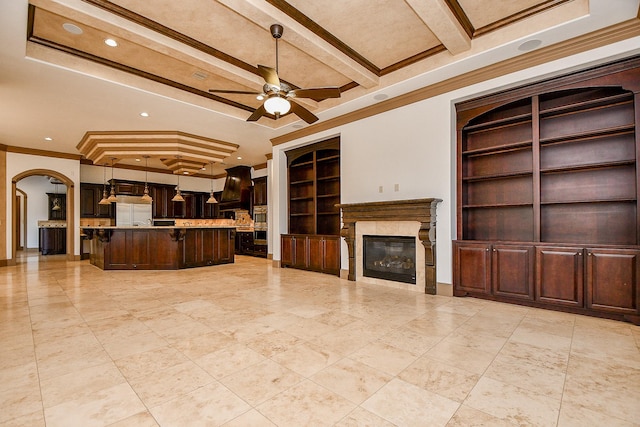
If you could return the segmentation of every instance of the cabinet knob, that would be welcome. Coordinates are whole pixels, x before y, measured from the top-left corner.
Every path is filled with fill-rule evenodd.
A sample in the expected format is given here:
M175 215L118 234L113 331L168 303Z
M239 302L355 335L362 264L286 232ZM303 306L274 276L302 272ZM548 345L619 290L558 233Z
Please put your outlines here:
M493 252L496 252L496 250L497 249L493 248Z
M484 249L487 251L489 251L489 248Z

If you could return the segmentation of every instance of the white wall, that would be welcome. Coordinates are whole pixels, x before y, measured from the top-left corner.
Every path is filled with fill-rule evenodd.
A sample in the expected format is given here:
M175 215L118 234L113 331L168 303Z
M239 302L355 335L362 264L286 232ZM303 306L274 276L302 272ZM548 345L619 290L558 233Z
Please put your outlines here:
M11 197L12 178L23 172L36 169L53 170L65 176L74 182L74 198L75 202L74 212L67 212L67 219L72 215L75 219L75 224L79 224L79 215L80 209L79 198L80 166L79 161L75 160L48 157L17 153L7 152L6 170L8 202L5 207L7 221L5 225L7 236L12 236L11 228L12 224L12 208L14 201ZM33 198L29 192L29 222L35 221L36 231L32 232L32 225L29 225L28 236L28 247L37 247L37 219L47 219L46 206L46 195L44 195L45 210L43 214L39 204L41 199L35 192ZM74 255L80 255L80 227L75 227L74 234L75 245ZM31 187L31 180L26 178L16 184L18 188ZM10 257L12 252L12 239L8 238L5 243L8 256ZM43 184L42 190L53 192L54 186ZM40 192L36 184L31 191ZM62 186L58 186L59 192L63 192ZM35 234L35 246L31 245ZM34 203L33 208L33 216L31 210L31 203ZM34 218L42 214L42 218ZM23 180L26 185L21 185Z
M48 219L48 197L45 193L52 193L56 192L55 186L51 184L48 178L44 176L31 176L20 180L16 186L27 194L27 207L26 212L27 236L26 248L38 248L38 221ZM66 187L58 184L57 193L60 194L66 193Z
M286 161L284 151L302 145L323 140L335 135L341 135L341 203L351 203L435 197L443 199L437 209L437 282L452 284L452 240L456 238L455 221L455 160L456 152L455 115L455 103L471 98L546 78L589 66L640 53L640 36L632 39L470 86L307 137L274 147L273 152L274 173L274 218L280 218L273 223L274 234L273 259L280 260L280 243L276 236L286 232L286 193ZM342 269L348 268L347 250L343 242L342 249ZM393 191L397 183L400 190ZM379 192L380 185L384 191Z
M181 190L189 191L208 192L211 190L211 180L209 179L180 175L180 186ZM86 165L80 165L81 182L102 184L105 171L102 166ZM113 175L115 180L133 181L145 182L145 175L144 171L126 169L114 168ZM163 184L167 184L176 185L178 181L177 175L148 172L148 182ZM219 178L213 180L214 191L222 191L225 182L225 178ZM106 177L107 181L111 179L111 167L106 167Z

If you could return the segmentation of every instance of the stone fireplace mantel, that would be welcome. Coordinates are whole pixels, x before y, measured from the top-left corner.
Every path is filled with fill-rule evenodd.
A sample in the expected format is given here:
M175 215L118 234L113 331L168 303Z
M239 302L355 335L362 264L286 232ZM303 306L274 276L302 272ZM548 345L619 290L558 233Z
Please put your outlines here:
M416 221L420 222L418 237L425 249L425 293L436 294L436 205L443 200L434 198L375 202L336 205L341 209L343 225L341 235L345 240L347 245L349 258L349 267L348 280L356 281L356 222L361 221Z

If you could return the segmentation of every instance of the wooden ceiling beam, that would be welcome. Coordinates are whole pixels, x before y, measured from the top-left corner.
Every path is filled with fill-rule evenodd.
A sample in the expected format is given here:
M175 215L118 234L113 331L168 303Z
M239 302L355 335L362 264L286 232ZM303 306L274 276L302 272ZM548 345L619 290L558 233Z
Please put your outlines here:
M458 20L447 4L445 0L404 0L413 10L416 14L429 28L453 56L466 51L471 48L471 39L464 27Z
M350 56L340 50L326 40L316 34L293 17L274 6L263 0L216 0L220 3L240 14L249 20L264 28L269 28L272 23L279 23L284 25L286 42L305 52L365 88L371 88L379 85L379 76Z

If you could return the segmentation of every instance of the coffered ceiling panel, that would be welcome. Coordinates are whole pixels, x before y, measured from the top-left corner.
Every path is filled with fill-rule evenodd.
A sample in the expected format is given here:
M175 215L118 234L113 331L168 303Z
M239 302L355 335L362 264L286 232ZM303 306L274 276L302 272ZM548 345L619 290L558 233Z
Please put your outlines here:
M340 14L336 14L335 0L310 1L306 0L292 0L288 2L307 17L312 17L315 22L378 68L383 69L436 47L441 44L439 40L407 4L404 0L357 0L341 2ZM365 14L367 19L357 19Z

